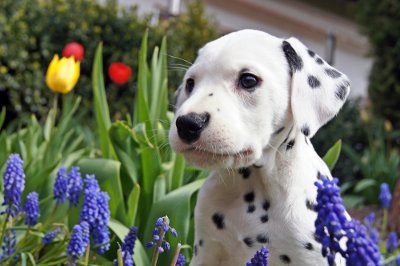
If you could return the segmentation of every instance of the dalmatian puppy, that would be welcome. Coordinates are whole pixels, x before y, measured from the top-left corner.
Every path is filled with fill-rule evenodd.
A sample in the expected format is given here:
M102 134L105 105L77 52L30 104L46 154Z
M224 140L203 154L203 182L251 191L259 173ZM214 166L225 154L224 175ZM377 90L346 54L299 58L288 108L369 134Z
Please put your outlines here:
M183 83L176 93L176 113L169 133L170 143L175 151L184 155L188 162L198 167L213 170L200 190L195 211L195 232L194 255L190 266L228 266L245 265L262 245L270 250L269 266L288 265L327 265L326 259L321 256L321 246L314 236L316 189L314 183L322 176L331 177L329 169L313 149L310 139L319 128L335 116L344 103L350 91L350 85L347 77L327 63L295 38L281 39L257 30L242 30L224 36L207 44L200 50L194 63L186 72ZM336 265L345 265L339 258Z

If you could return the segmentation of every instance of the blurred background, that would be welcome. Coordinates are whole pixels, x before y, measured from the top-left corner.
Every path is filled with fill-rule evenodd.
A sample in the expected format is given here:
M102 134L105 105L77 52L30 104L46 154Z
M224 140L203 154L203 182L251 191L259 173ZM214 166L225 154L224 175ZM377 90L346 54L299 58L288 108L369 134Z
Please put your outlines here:
M380 183L387 182L394 191L399 175L400 160L399 151L400 83L400 1L386 0L336 0L328 1L306 0L110 0L91 1L87 0L0 0L0 105L8 108L4 128L9 131L24 126L33 113L42 122L47 114L51 92L44 85L45 70L54 53L60 53L65 44L72 41L80 42L85 48L85 58L82 62L80 81L73 93L83 96L78 119L84 119L89 128L93 119L90 77L94 51L97 44L102 41L104 45L104 64L106 68L111 62L123 61L134 69L133 77L126 85L118 86L107 78L106 87L112 120L124 118L126 113L131 110L136 87L136 75L138 50L143 32L149 28L149 45L151 49L164 36L168 36L168 71L170 99L189 63L194 60L197 50L207 42L229 32L246 28L259 29L283 38L295 36L330 63L350 77L352 90L348 101L336 119L320 130L312 141L321 156L340 138L343 142L342 153L333 175L340 177L346 205L353 207L368 204L376 204Z

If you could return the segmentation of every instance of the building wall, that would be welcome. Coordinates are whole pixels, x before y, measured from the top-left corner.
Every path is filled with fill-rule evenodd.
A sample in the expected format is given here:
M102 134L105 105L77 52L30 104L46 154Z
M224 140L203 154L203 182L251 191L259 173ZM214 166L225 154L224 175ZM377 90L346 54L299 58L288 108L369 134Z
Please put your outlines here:
M323 57L327 54L326 48L326 36L329 31L334 33L337 41L335 50L334 65L341 71L347 74L351 81L352 88L350 97L367 96L368 76L373 61L365 56L368 50L368 45L367 41L358 31L357 25L352 22L329 13L293 0L203 0L206 8L206 14L212 19L226 32L249 28L261 30L280 37L285 38L295 36L317 53ZM139 14L156 13L161 8L167 8L170 0L119 0L119 3L125 5L138 5ZM186 0L181 0L181 7L184 8Z

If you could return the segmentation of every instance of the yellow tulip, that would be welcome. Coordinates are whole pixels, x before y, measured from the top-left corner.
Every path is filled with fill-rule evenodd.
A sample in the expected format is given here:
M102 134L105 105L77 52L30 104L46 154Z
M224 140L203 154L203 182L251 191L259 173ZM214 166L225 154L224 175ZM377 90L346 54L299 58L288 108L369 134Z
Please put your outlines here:
M74 57L68 57L70 58L62 57L60 60L58 55L55 55L52 60L47 70L46 77L46 83L49 88L54 91L61 93L66 94L71 91L76 84L79 78L80 72L80 61L75 61Z

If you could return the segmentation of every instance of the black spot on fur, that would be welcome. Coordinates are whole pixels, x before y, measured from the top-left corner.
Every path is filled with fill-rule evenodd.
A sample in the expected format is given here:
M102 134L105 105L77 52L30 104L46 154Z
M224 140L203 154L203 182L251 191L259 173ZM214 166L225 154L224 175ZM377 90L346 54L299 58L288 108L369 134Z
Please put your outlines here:
M254 243L254 241L249 237L247 237L243 239L244 243L249 247L252 247Z
M291 262L291 260L289 256L284 254L282 255L280 255L280 259L282 262L286 264L290 264Z
M288 150L292 149L295 143L295 140L294 139L292 140L287 143L286 150Z
M211 93L207 96L211 96L209 97L213 96L213 93Z
M249 203L253 202L255 197L254 192L250 192L244 195L244 200Z
M282 127L280 128L273 133L275 135L276 135L282 132L285 128L286 127Z
M308 125L303 125L302 129L301 127L301 131L305 136L309 136L310 132L310 129Z
M309 75L308 78L308 83L310 87L314 89L315 88L316 88L320 87L321 83L320 82L315 76L311 75Z
M264 223L268 222L269 218L267 214L266 214L262 216L261 215L260 220L263 224Z
M247 210L248 213L253 213L256 209L255 205L253 204L249 204Z
M309 210L314 211L315 211L315 202L314 204L311 200L307 199L306 202L306 206Z
M305 143L308 144L307 136L305 136Z
M238 173L239 171L239 175L240 173L244 179L247 179L251 174L251 172L249 168L245 167L241 168L239 168Z
M313 250L314 248L312 244L312 243L309 242L304 245L307 250Z
M313 50L308 50L308 54L312 57L314 57L315 56L315 52L311 51Z
M343 101L345 99L347 92L347 87L344 85L342 84L338 86L336 91L335 94L337 98Z
M300 71L303 67L303 60L298 55L289 42L285 41L283 41L283 45L282 47L286 58L290 68L290 74L292 75L293 72Z
M203 240L201 238L199 241L199 246L203 246Z
M341 76L341 73L339 72L335 69L331 68L327 68L326 70L325 68L325 73L329 76L333 78L337 78Z
M265 200L262 206L265 211L268 211L270 207L270 202L266 200Z
M198 252L197 245L194 245L194 255L197 256Z
M265 234L258 234L256 238L257 242L262 243L264 244L269 242L269 239L267 235Z
M323 64L323 60L321 58L317 57L315 61L319 64Z
M212 217L212 221L213 221L217 228L218 229L224 229L225 226L224 221L224 215L220 213L216 212L218 213L214 213Z

